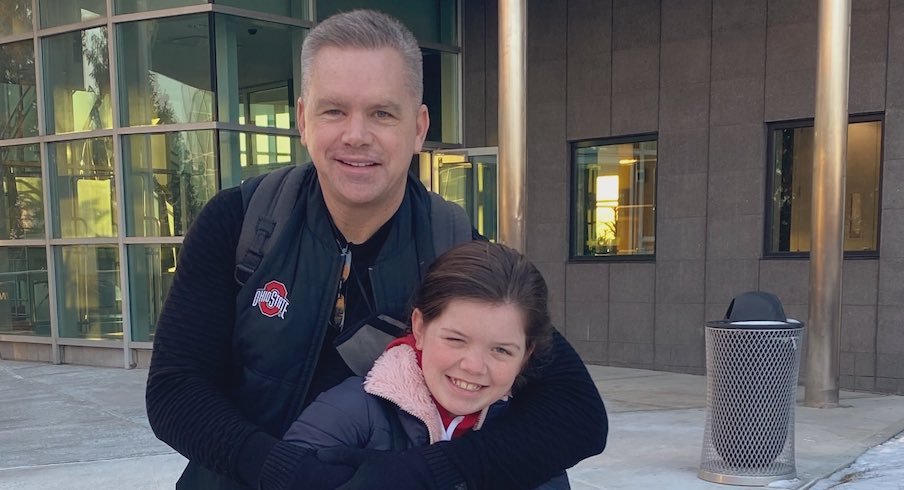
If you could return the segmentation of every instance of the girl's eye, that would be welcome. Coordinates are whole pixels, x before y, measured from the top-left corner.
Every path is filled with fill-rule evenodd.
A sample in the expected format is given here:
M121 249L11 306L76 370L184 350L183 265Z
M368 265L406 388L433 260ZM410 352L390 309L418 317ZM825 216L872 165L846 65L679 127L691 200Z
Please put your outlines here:
M511 356L513 354L508 349L501 347L497 347L493 350L497 353L507 356Z
M463 342L463 339L455 337L445 337L445 340L452 343L458 343Z

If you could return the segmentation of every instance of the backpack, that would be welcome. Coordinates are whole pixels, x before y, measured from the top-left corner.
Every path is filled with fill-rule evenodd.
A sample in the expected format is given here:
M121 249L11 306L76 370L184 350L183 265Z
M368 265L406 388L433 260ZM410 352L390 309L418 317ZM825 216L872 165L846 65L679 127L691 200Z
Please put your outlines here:
M244 210L244 217L236 254L235 280L242 286L250 278L281 233L294 206L303 183L312 178L315 173L313 165L309 164L289 166L247 180L241 184L241 188ZM447 201L433 191L428 191L430 198L430 211L434 250L437 257L455 245L472 239L472 226L465 210L454 203Z
M312 164L290 166L250 179L241 184L241 189L245 214L236 253L235 279L241 286L251 277L283 230L300 192L316 173ZM392 340L404 334L407 327L405 323L385 314L373 315L360 324L346 327L334 342L337 351L355 375L364 376L378 356ZM430 192L430 215L435 256L440 255L455 245L472 240L472 228L468 216L462 207L445 200L437 194Z

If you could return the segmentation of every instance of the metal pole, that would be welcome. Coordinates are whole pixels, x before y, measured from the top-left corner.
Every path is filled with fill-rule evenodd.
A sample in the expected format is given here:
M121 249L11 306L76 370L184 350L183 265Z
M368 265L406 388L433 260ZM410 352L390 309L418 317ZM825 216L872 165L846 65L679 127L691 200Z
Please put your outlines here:
M499 0L499 134L499 241L520 251L525 252L526 165L526 2L522 0Z
M812 232L810 264L809 320L805 406L820 408L837 407L839 398L839 344L840 330L845 188L845 170L848 118L848 97L851 0L819 0L818 16L818 52L814 146L812 211Z

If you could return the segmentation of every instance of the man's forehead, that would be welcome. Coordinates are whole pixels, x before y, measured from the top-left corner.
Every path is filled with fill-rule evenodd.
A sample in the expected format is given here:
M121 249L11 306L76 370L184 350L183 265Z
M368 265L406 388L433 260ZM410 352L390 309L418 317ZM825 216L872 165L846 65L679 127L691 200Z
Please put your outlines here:
M389 46L372 47L352 46L344 46L328 44L321 47L318 51L314 53L313 60L318 60L330 56L336 56L337 53L358 53L366 55L371 55L382 52L393 53L402 58L401 52L396 48Z

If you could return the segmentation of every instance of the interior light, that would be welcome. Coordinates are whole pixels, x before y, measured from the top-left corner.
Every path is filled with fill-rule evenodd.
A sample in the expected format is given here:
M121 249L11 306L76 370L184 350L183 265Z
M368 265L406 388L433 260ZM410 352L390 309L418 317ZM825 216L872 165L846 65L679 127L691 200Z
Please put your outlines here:
M622 165L629 165L637 163L639 161L635 158L630 158L632 159L620 159L618 163Z

